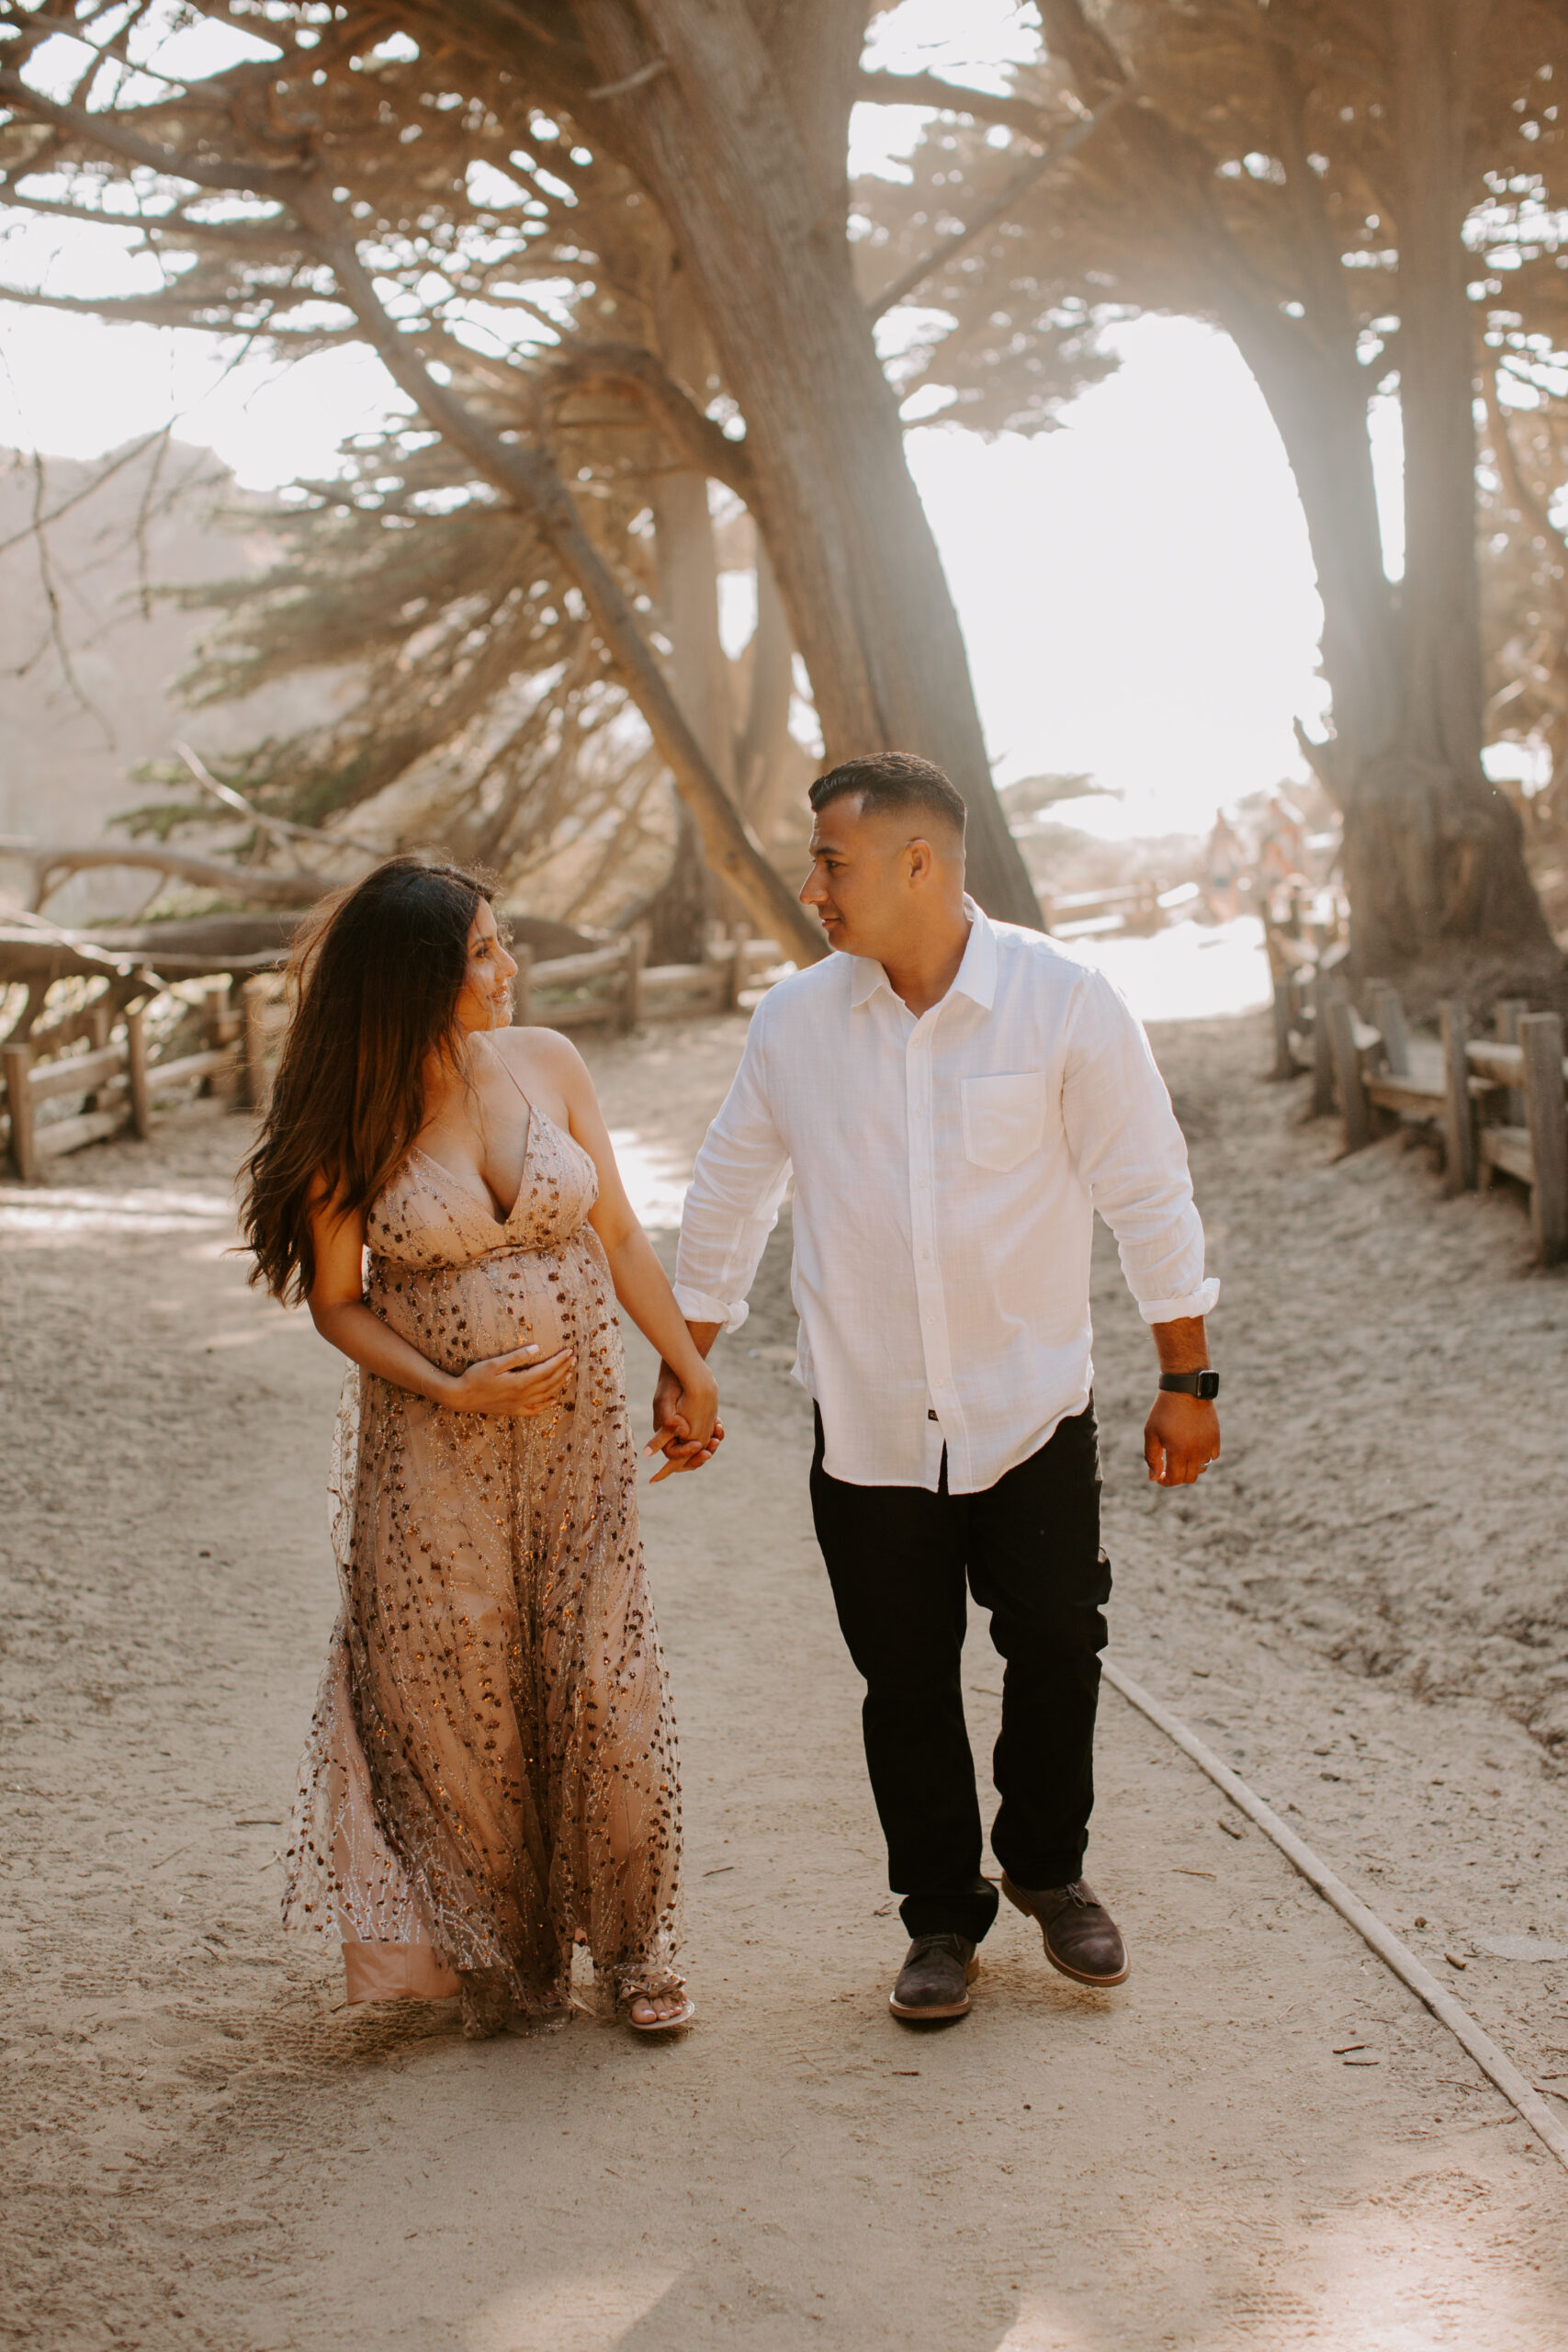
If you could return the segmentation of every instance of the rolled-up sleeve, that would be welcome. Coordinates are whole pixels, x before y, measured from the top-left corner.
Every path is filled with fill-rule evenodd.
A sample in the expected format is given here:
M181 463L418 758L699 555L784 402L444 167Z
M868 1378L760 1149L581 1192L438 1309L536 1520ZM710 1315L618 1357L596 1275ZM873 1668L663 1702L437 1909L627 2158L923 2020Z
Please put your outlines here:
M1063 1084L1063 1116L1069 1147L1095 1205L1116 1237L1123 1273L1145 1322L1152 1324L1207 1315L1218 1299L1220 1284L1204 1272L1204 1236L1193 1197L1185 1142L1143 1027L1111 982L1099 973L1088 973L1074 1007Z
M674 1295L681 1312L688 1321L717 1323L731 1333L744 1325L749 1310L746 1300L768 1238L776 1222L790 1170L790 1159L770 1110L767 1089L766 1000L754 1014L740 1068L697 1156L682 1214Z

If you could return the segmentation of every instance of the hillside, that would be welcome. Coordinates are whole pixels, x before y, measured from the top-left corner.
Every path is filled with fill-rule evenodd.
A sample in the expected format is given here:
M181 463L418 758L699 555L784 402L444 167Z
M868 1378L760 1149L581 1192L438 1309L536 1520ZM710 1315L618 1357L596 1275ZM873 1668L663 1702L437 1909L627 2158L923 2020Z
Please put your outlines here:
M258 569L276 552L260 533L248 537L234 518L248 502L210 452L175 443L159 467L148 451L109 473L110 459L80 461L0 450L0 833L80 841L99 835L108 820L150 797L130 776L141 761L167 755L182 735L206 753L238 746L261 733L296 726L330 689L318 682L274 689L232 707L192 713L180 710L175 688L205 628L205 616L183 612L149 592ZM146 876L102 875L62 893L50 910L65 920L134 910L146 896ZM16 895L21 874L0 860L0 902ZM40 537L28 528L36 513L54 516Z

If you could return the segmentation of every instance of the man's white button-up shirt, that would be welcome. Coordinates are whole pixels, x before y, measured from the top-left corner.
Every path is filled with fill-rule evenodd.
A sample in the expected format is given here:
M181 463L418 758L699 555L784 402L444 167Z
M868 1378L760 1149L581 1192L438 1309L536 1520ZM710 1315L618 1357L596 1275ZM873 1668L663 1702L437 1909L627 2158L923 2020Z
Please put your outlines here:
M740 1069L699 1153L684 1208L674 1295L685 1317L735 1329L794 1165L794 1297L801 1320L795 1374L821 1408L828 1473L851 1484L937 1487L944 1444L951 1492L982 1491L1045 1442L1059 1421L1087 1406L1092 1384L1089 1271L1094 1211L1115 1231L1125 1277L1149 1323L1207 1314L1220 1287L1203 1275L1203 1241L1180 1132L1143 1029L1112 985L1035 932L992 922L966 899L972 929L949 994L916 1020L875 962L838 953L774 987L755 1010Z

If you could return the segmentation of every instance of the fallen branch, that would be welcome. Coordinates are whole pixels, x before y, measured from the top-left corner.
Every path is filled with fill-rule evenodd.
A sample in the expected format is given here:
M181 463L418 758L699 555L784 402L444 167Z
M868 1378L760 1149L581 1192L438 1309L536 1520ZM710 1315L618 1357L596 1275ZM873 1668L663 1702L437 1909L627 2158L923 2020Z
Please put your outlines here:
M25 836L0 836L0 856L30 865L33 871L33 908L35 911L60 883L78 872L117 867L155 872L221 893L229 899L299 910L312 905L331 884L322 876L299 870L285 872L239 867L220 860L166 847L39 842Z

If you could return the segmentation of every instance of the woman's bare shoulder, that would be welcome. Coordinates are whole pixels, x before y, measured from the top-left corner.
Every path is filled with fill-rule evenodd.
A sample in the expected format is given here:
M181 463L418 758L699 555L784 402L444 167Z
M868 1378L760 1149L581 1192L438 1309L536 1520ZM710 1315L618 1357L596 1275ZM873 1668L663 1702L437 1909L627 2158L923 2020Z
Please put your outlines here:
M592 1083L581 1054L567 1036L551 1029L532 1025L512 1026L489 1033L490 1039L525 1091L553 1094L570 1103Z

